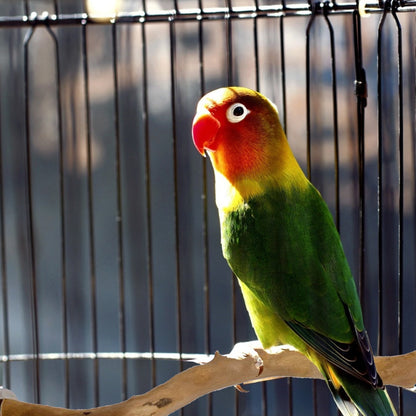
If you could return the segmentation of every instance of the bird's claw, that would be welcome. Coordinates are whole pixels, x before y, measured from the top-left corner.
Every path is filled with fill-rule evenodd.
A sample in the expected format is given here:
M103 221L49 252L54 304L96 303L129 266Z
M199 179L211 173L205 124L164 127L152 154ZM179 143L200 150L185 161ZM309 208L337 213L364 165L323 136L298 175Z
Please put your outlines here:
M235 385L234 388L241 393L248 393L249 391L245 389L239 384L237 385Z
M243 353L243 358L251 357L252 358L255 360L255 366L258 371L257 377L261 375L263 371L264 367L262 358L259 356L257 352L254 349L251 351Z
M262 349L261 343L258 341L252 341L248 342L243 342L235 344L232 350L228 356L232 358L243 359L249 357L253 358L255 362L255 366L258 371L257 377L261 375L263 371L264 367L262 359L257 352L256 349Z

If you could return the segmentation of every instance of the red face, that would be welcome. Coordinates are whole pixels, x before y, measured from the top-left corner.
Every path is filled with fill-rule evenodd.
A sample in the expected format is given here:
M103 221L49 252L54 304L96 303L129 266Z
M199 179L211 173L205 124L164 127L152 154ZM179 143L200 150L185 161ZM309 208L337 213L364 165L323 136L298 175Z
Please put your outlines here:
M276 154L277 144L275 139L279 132L280 125L276 111L271 102L257 92L244 88L232 87L218 89L202 97L197 106L197 112L193 121L192 133L195 146L202 155L208 152L214 167L232 182L239 179L240 177L259 173L266 168L272 154Z

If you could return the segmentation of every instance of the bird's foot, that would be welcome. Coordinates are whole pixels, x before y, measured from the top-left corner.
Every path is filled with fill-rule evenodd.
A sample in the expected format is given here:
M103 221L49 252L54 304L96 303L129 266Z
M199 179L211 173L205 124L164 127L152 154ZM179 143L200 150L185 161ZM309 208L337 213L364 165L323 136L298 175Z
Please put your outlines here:
M250 341L248 342L243 342L235 344L232 350L227 356L231 358L242 359L249 357L252 357L255 363L255 367L257 368L258 372L257 376L260 376L263 371L263 361L255 349L262 349L262 345L261 345L260 341Z
M254 361L254 365L258 371L257 377L260 376L263 371L263 361L255 349L262 349L262 345L261 345L260 341L250 341L248 342L243 342L235 344L231 352L227 356L231 358L240 359L245 359L250 356ZM243 393L247 393L249 391L245 390L240 384L234 386L239 392Z

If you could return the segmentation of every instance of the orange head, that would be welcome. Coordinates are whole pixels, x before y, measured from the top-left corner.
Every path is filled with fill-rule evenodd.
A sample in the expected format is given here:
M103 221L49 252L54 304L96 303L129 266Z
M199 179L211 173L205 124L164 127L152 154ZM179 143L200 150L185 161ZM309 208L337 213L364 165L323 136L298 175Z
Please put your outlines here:
M284 168L285 163L282 163L291 152L281 126L276 108L268 99L259 93L249 89L240 87L228 87L215 90L202 97L198 104L196 114L193 121L192 133L195 146L202 155L209 154L214 168L224 176L233 184L238 184L239 181L248 180L260 181L264 178L268 178L276 176L279 170Z

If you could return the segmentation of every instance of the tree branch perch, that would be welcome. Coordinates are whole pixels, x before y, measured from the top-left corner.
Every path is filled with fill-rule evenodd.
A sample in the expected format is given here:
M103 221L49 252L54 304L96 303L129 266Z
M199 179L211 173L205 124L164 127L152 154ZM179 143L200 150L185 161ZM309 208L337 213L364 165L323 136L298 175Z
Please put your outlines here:
M141 395L134 396L125 401L112 405L85 410L71 410L27 403L4 397L1 403L1 416L166 416L183 407L193 401L211 392L235 385L256 382L268 379L288 377L305 378L322 378L315 366L300 353L286 346L280 347L271 353L255 346L254 350L263 362L263 370L259 376L259 360L251 355L241 354L246 344L249 350L253 351L253 343L238 344L239 354L232 353L226 357L216 353L213 359L202 365L198 365L179 373L166 382ZM412 389L416 383L416 350L407 354L395 356L384 356L375 358L378 371L386 385L392 385Z

